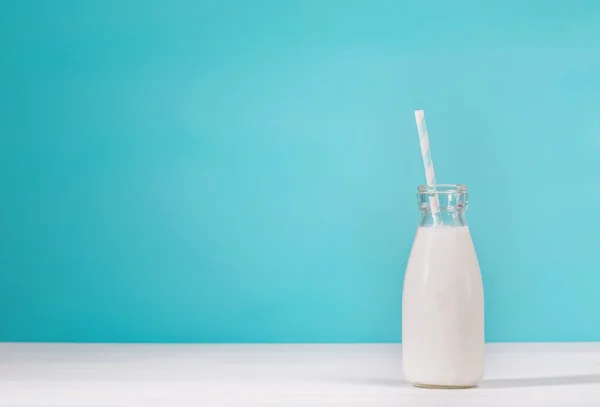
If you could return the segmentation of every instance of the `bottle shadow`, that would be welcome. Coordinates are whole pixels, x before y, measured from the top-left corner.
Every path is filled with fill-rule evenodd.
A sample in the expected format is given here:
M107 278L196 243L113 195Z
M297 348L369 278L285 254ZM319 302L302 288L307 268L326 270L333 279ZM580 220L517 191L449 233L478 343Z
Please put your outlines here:
M483 390L490 389L503 389L532 387L559 386L594 384L600 385L600 374L588 374L586 375L554 376L550 377L509 378L505 379L485 379L476 387ZM350 381L351 383L361 385L393 388L412 387L409 383L402 379L390 378L363 378Z
M484 380L478 387L482 389L496 389L515 388L532 387L555 386L583 385L586 384L600 384L600 374L588 374L586 375L554 376L546 377L515 378L507 379L496 379Z

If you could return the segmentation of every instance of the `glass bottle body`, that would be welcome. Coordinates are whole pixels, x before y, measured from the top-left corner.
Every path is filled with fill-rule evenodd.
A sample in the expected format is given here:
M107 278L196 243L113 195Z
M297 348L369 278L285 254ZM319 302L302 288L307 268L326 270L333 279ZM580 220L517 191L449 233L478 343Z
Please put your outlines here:
M484 364L484 306L482 281L478 261L465 216L468 201L467 188L462 185L438 185L434 188L427 186L419 187L418 199L421 217L407 266L403 288L402 335L403 367L405 378L414 385L424 387L463 388L475 386L482 379ZM431 208L434 198L439 202L439 212L432 212Z

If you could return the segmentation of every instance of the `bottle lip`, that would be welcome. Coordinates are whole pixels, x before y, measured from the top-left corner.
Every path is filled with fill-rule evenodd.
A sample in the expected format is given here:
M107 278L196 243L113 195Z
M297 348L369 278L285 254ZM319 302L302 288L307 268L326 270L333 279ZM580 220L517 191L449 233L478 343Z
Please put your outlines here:
M467 193L467 186L463 184L438 184L434 185L418 185L418 192L420 193L431 194L436 193L440 194L444 194Z

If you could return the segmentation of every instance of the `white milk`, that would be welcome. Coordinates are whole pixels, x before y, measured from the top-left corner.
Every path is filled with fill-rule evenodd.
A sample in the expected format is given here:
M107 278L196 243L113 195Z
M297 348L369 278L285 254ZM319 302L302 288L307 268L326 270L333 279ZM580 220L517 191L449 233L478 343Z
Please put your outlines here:
M468 227L434 226L418 228L408 263L403 287L402 336L403 366L405 378L414 385L426 387L472 387L482 379L484 366L484 304L482 280L476 255Z

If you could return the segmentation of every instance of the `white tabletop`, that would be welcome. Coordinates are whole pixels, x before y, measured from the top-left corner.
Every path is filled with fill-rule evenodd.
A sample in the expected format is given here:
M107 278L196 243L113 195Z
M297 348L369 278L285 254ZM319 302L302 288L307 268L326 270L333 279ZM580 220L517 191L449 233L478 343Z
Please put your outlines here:
M600 343L558 344L487 344L486 373L483 383L477 388L468 390L430 390L413 388L402 380L400 345L118 345L96 344L18 344L0 343L0 406L75 406L80 407L105 406L207 406L368 406L372 407L387 406L529 406L600 406Z

